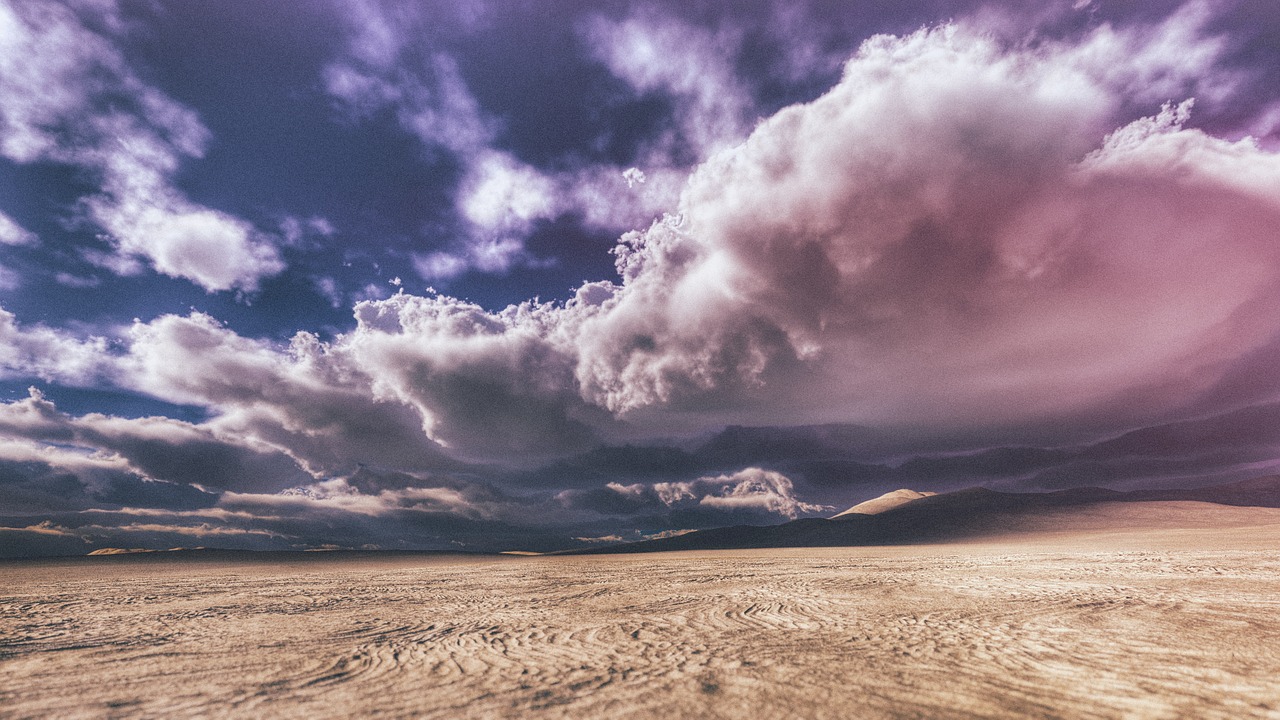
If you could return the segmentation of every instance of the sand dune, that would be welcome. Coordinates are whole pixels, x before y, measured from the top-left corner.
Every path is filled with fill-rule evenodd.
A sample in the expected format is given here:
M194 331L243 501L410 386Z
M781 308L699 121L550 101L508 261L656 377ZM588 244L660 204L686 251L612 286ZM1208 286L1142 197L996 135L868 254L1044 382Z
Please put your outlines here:
M832 516L832 519L852 514L875 515L896 508L915 500L936 495L934 492L919 492L908 489L899 489L857 504L842 512Z
M146 553L158 551L144 548L124 548L108 547L94 550L88 553L89 556L102 556Z
M1118 529L1104 508L1096 523L1121 533L1026 534L1017 542L924 547L789 549L611 556L513 558L315 557L297 561L185 562L168 553L40 563L0 563L0 717L347 717L351 716L599 718L756 717L873 718L1273 718L1280 714L1280 523L1259 527L1204 527L1187 531Z

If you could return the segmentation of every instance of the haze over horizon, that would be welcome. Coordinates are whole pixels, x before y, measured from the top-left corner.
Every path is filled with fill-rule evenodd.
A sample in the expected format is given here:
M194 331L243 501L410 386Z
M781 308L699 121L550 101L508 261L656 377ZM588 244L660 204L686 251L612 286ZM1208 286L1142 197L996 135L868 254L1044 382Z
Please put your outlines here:
M83 554L102 547L284 549L555 550L735 524L826 516L891 490L1189 487L1280 473L1280 7L1245 0L1002 2L493 3L350 0L316 3L0 0L0 557Z

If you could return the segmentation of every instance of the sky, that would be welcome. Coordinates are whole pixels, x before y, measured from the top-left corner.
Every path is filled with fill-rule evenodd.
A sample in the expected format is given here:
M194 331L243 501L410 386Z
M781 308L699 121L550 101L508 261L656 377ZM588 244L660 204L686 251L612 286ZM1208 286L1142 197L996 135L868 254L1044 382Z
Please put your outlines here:
M0 0L0 557L82 554L101 547L542 551L661 536L699 528L825 516L896 487L939 492L977 485L1007 491L1194 486L1276 473L1280 463L1280 7L1266 0L592 2L485 0Z

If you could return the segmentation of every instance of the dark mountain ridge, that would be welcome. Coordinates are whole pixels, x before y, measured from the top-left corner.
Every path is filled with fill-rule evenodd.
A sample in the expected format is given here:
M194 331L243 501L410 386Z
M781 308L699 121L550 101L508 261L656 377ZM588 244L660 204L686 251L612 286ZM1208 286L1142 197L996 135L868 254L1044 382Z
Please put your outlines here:
M1280 508L1280 476L1271 476L1199 488L1126 491L1087 487L1048 492L1008 493L977 487L921 498L875 515L851 514L829 519L807 518L771 526L735 526L695 531L674 537L572 551L567 554L627 553L688 550L895 545L940 542L1003 534L1021 522L1065 510L1081 509L1113 503L1133 503L1175 501L1194 501L1223 505Z

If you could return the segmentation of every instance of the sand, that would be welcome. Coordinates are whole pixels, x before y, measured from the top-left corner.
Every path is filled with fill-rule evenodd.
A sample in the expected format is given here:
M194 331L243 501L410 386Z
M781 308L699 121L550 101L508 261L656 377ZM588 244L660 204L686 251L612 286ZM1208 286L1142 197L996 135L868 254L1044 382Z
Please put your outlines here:
M127 557L0 565L0 710L1 717L347 717L354 716L594 718L964 718L1278 718L1280 707L1280 524L1268 526L1052 535L967 545L737 551L617 556L508 558L308 558L308 562L160 562Z
M908 489L898 489L857 504L831 517L837 518L852 514L860 514L871 515L883 513L911 502L915 500L937 495L933 492L921 492Z

